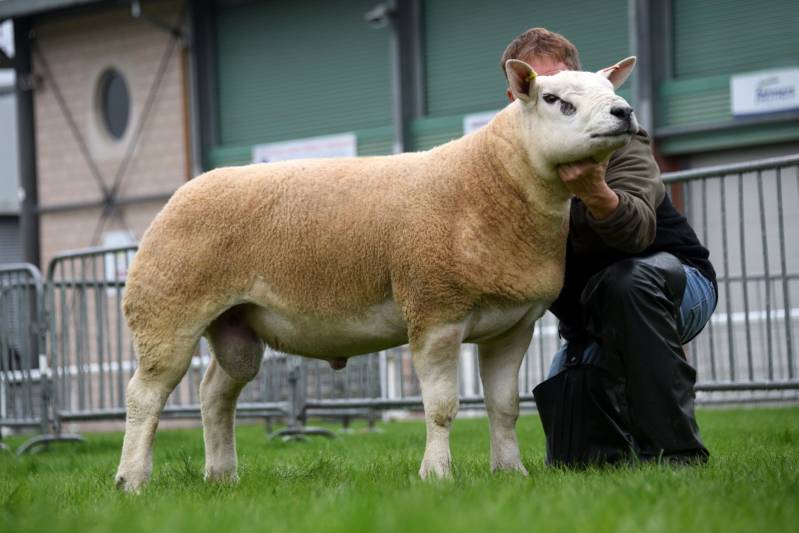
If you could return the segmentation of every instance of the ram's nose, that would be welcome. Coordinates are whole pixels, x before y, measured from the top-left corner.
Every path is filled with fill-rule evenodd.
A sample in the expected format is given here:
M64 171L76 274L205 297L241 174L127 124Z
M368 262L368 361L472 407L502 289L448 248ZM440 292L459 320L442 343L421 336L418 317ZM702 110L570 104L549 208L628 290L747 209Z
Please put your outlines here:
M611 108L610 113L614 116L624 121L629 122L632 115L634 111L632 107L628 106L615 106Z

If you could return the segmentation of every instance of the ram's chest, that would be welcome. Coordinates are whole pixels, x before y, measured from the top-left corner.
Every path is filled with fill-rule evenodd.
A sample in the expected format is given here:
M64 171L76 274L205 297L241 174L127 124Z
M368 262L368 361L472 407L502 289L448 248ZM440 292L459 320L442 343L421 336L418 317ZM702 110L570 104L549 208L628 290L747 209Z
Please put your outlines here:
M465 342L480 342L501 336L527 317L532 323L542 316L550 302L537 301L519 305L486 305L480 306L473 310L468 317Z
M517 304L554 301L562 287L565 267L566 226L550 228L548 232L497 232L492 239L486 233L478 234L471 227L464 227L461 234L460 265L467 283L475 293Z

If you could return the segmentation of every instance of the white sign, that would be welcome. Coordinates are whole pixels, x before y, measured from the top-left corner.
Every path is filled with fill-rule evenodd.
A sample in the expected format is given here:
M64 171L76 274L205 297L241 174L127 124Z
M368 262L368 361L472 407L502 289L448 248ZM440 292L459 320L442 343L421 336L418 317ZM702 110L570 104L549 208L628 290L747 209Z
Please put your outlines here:
M7 21L0 23L0 48L9 58L13 58L14 56L13 27L11 21ZM15 76L13 68L4 68L0 70L0 87L13 87L14 85Z
M487 124L498 112L498 111L492 111L473 114L465 115L463 119L463 134L465 135L473 132L481 128Z
M799 109L799 68L791 68L789 69L771 70L732 76L730 82L732 115L737 116L746 116L771 113L789 110Z
M14 57L14 48L13 27L12 22L9 20L4 22L0 23L0 48L6 53L8 57Z
M252 146L252 158L254 163L264 163L297 159L316 158L326 158L353 157L357 155L357 136L352 133L302 139Z

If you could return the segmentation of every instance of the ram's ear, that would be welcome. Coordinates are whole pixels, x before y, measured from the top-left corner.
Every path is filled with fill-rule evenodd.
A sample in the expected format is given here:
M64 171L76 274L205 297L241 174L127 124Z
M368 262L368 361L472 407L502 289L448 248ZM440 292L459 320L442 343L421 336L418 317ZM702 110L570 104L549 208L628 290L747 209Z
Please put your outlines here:
M611 82L615 89L618 89L628 78L632 72L637 60L635 56L631 56L618 62L616 64L598 71L597 73L606 77Z
M523 61L514 59L506 60L505 68L510 90L514 97L524 102L528 102L534 99L537 92L536 73L530 65Z

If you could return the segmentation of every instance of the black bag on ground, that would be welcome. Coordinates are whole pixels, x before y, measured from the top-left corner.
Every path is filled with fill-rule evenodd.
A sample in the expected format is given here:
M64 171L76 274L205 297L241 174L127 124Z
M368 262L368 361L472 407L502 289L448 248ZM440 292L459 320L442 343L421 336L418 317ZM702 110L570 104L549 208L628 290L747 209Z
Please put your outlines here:
M624 380L597 363L583 361L584 342L569 342L565 366L559 373L539 384L533 392L546 437L547 451L546 464L578 467L632 460L638 456L639 448L631 432L631 424L627 405Z

